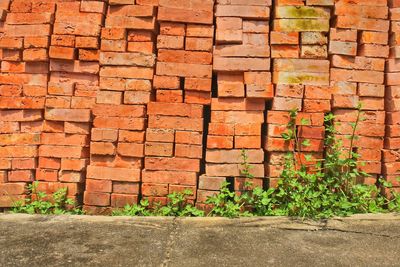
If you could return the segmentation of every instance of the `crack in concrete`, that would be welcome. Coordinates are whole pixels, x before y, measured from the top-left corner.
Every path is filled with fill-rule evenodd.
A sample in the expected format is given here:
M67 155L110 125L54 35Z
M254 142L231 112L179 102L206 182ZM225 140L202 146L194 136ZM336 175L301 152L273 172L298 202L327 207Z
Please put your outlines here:
M378 233L349 230L342 229L336 228L331 228L326 226L322 227L311 228L305 229L307 228L294 228L278 226L276 227L270 227L271 229L275 229L287 231L295 231L308 232L325 231L329 231L347 233L359 234L366 235L382 237L394 239L400 238L400 235L379 234Z
M400 235L397 235L381 234L369 232L366 232L350 230L341 229L335 228L330 228L328 227L321 230L326 231L331 231L347 233L361 234L366 235L377 236L382 237L393 238L395 239L400 238Z
M175 242L175 237L177 236L178 232L178 221L176 216L175 218L173 218L171 226L171 230L166 243L166 246L164 259L161 265L162 266L167 267L165 266L169 266L171 252L172 250L172 248Z

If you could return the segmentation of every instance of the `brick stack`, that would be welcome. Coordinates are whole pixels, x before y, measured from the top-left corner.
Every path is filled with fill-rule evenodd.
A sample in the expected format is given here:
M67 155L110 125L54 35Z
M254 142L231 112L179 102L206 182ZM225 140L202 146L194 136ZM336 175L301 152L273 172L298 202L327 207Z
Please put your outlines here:
M246 180L243 173L243 167L244 160L242 156L242 149L245 149L248 157L247 163L253 166L249 172L255 177L251 180L254 186L263 186L264 168L264 153L261 147L261 126L264 121L265 99L229 98L221 98L212 98L211 111L211 121L208 126L206 161L206 166L205 175L201 176L199 181L198 202L200 203L205 201L207 196L214 194L222 182L227 178L236 192L240 192L246 190L245 185Z
M329 29L330 9L331 1L308 1L306 4L299 0L295 5L284 2L277 3L274 10L273 30L271 32L271 56L273 60L273 82L275 86L275 95L272 105L272 110L267 112L267 128L264 147L268 152L268 160L266 164L266 174L270 179L270 186L275 186L282 171L284 162L284 157L287 151L295 151L298 162L304 164L313 163L305 161L305 153L316 159L322 157L324 132L323 121L324 113L330 110L329 64L327 52L327 33ZM294 110L299 111L296 123L298 144L295 148L294 142L285 141L281 135L287 131L286 126L290 120L289 111ZM309 140L309 145L302 145L304 140Z
M149 124L146 133L145 156L145 170L143 170L142 185L142 196L152 202L158 202L165 203L167 194L177 191L181 191L187 189L191 190L194 194L191 198L195 198L197 183L197 177L200 172L200 162L203 152L203 105L180 103L171 103L153 102L148 105Z
M83 195L86 169L89 159L89 146L91 122L91 112L98 89L98 80L99 66L98 59L99 39L104 13L105 3L98 1L76 1L68 2L58 1L54 7L56 11L53 30L50 40L46 39L41 41L50 45L48 52L50 60L50 74L47 89L44 118L41 137L41 145L39 149L39 161L36 173L36 180L40 181L38 190L52 193L63 187L68 187L68 195L80 202ZM47 49L42 49L45 56Z
M264 98L269 99L273 97L273 89L270 76L270 65L269 30L270 0L252 1L234 1L218 0L215 10L216 22L216 29L213 70L217 73L218 87L218 97L235 97Z
M43 113L48 77L48 57L47 53L48 41L54 16L54 4L41 5L35 1L2 1L0 5L1 13L1 20L5 22L1 28L4 33L0 35L0 47L2 56L0 80L0 167L0 180L2 184L0 188L0 206L9 207L20 195L25 193L25 187L27 183L34 181L37 165L38 147L40 143L40 137L43 120ZM4 12L9 6L9 14ZM2 196L5 191L9 196Z
M389 26L387 2L383 0L376 2L365 2L354 4L347 1L336 1L335 6L335 28L331 29L330 36L329 52L331 56L331 83L333 91L332 108L337 120L341 123L338 127L339 134L337 138L343 141L345 148L350 149L350 140L345 136L352 135L351 123L356 120L357 108L358 103L362 103L365 120L360 123L356 133L360 138L354 142L360 157L360 168L373 176L366 178L359 177L368 183L375 183L377 175L381 174L381 151L383 144L385 116L384 111L384 94L385 90L384 81L385 58L389 56L388 35Z
M390 9L390 17L391 29L389 39L390 51L389 58L386 62L386 81L385 100L386 122L386 131L382 162L382 173L385 179L396 187L400 187L400 183L397 179L400 175L400 130L400 66L399 62L400 54L400 2L396 1L392 1L389 3Z
M146 123L146 104L152 99L152 83L155 60L153 44L155 37L155 16L156 8L150 3L139 4L146 1L125 1L114 0L109 3L105 25L101 32L100 71L100 90L97 95L96 104L93 108L94 119L90 146L91 160L87 173L86 188L84 202L87 213L96 213L109 211L109 207L122 207L127 204L137 204L140 186L141 171L143 167L144 147L144 139Z
M196 1L194 0L184 1L160 0L158 14L158 21L160 25L160 33L157 38L157 51L158 53L156 74L154 82L154 88L157 89L156 96L156 102L181 102L207 105L211 102L212 50L214 32L213 23L213 14L214 0Z
M346 137L352 133L352 124L356 119L358 102L362 102L364 114L356 133L360 137L353 145L361 157L360 168L373 176L359 179L373 184L381 173L396 186L400 185L395 179L400 173L398 104L400 80L399 54L400 6L396 1L302 0L238 0L44 0L1 0L0 8L0 206L7 207L26 193L25 186L35 180L39 180L39 189L51 193L64 186L68 186L70 196L80 200L86 180L85 207L89 213L106 212L129 203L136 203L140 197L165 203L167 194L185 188L197 193L198 202L203 205L207 196L215 193L227 178L237 192L245 191L241 149L247 150L249 164L253 165L254 184L260 186L275 186L280 176L286 151L295 151L298 160L305 164L305 154L320 159L324 148L324 113L333 112L340 123L337 138L343 141L347 153L351 144ZM310 144L295 146L281 138L289 121L289 110L298 109L297 130L300 145L306 138ZM388 20L388 4L391 16Z
M256 177L252 180L255 186L263 186L263 169L264 153L261 147L261 128L265 106L265 99L273 98L273 88L271 83L270 62L269 33L270 1L266 0L258 1L232 1L218 0L215 8L216 24L215 44L213 54L213 69L217 78L217 98L212 98L211 109L211 121L208 126L205 176L200 176L198 196L199 207L205 201L207 196L214 194L221 184L228 177L232 187L237 193L246 190L242 163L242 149L246 149L249 157L248 163L255 166L250 172Z
M187 1L159 0L158 19L160 30L157 40L157 51L158 55L154 87L156 91L156 101L148 104L149 125L146 132L145 159L145 169L143 173L142 196L152 202L158 202L165 203L167 194L189 188L193 193L192 199L196 198L197 177L200 172L200 161L203 155L203 105L209 105L211 100L212 72L212 49L214 32L213 25L214 0L200 1L193 0Z

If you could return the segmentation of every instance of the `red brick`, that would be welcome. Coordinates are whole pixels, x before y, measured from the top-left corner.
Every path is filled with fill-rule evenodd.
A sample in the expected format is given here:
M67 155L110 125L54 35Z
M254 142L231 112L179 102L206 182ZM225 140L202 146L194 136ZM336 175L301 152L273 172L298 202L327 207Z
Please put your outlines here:
M112 181L102 180L86 179L86 191L91 192L103 192L108 193L112 192Z
M146 142L145 149L145 155L148 156L167 156L172 157L173 155L173 143L169 143L151 142Z
M8 176L8 181L11 182L29 182L34 180L34 175L32 171L30 170L17 170L13 171L9 171Z
M234 144L235 148L243 148L247 149L252 148L261 148L261 136L235 136L234 140Z
M70 159L62 158L61 161L61 170L80 171L84 170L88 164L88 160L82 159Z
M178 171L156 171L144 170L143 173L143 178L142 178L144 183L165 183L172 184L191 185L195 185L196 183L197 178L196 174L192 172Z
M186 50L199 51L207 51L211 52L213 47L213 39L211 38L203 38L187 37L185 43L185 48Z
M208 135L207 138L207 148L211 148L228 149L233 148L233 136L216 136Z
M114 207L121 208L127 205L131 205L139 203L138 202L138 195L122 194L117 194L113 193L111 196L111 206Z
M160 25L160 34L163 35L181 36L185 36L186 32L186 25L182 23L166 22L161 22Z
M164 184L159 184L143 183L142 188L142 192L143 196L167 196L168 194L168 185Z
M176 144L175 147L175 156L179 157L188 158L196 158L201 159L203 153L202 146L195 145L181 144Z
M112 191L113 193L128 194L133 194L138 195L139 193L139 183L135 183L117 182L113 182L112 187Z
M213 12L212 7L206 10L188 9L184 9L184 7L176 8L166 7L160 6L158 12L158 20L163 21L181 22L188 23L211 24L213 20ZM212 2L208 1L209 6L212 6Z
M159 115L155 116L151 116L149 119L149 126L147 126L151 128L168 129L182 130L195 131L202 131L203 129L203 119L199 118L174 117L170 116L164 116Z
M148 104L147 109L147 114L152 115L159 115L178 116L196 118L202 118L203 116L203 107L200 105L195 105L180 103L160 103L152 102Z
M21 195L27 193L26 183L0 183L0 196L3 195Z
M118 143L117 149L117 153L122 156L133 157L144 157L144 146L143 144L127 143Z
M36 167L36 161L34 158L30 158L28 159L12 159L12 169L16 170L17 169L35 169Z
M151 170L164 170L185 171L189 171L198 172L200 169L200 162L198 159L176 158L160 158L154 157L156 158L145 158L145 168Z
M201 145L203 140L203 136L202 134L198 132L182 131L176 131L175 138L175 143L178 144L188 144Z
M109 206L110 204L110 194L106 193L102 193L98 192L99 193L93 193L86 191L84 194L84 202L86 205L105 206Z
M140 179L140 170L135 169L117 168L94 166L90 165L92 166L88 166L87 171L87 177L90 178L104 180L121 181L138 182Z
M218 135L233 136L234 134L234 126L233 124L217 123L211 123L209 124L208 133L210 135Z

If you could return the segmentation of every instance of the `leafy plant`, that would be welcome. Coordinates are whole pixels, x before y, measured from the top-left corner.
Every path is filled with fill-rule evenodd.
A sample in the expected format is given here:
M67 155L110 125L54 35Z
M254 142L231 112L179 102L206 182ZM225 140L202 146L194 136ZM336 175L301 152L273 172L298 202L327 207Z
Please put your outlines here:
M123 209L119 209L113 210L112 215L115 216L152 216L152 212L149 208L149 201L147 200L141 200L139 204L129 205L130 204L125 205Z
M75 201L67 197L67 188L62 188L58 190L50 197L45 193L37 190L38 182L34 182L30 185L28 185L28 189L30 197L20 201L16 201L13 205L12 211L15 213L42 214L68 214L72 215L83 214L82 210L76 207L75 206Z
M359 105L356 120L351 124L352 134L348 136L350 144L347 153L342 142L335 137L337 133L333 113L325 116L325 149L324 159L314 164L312 172L306 167L310 165L301 162L301 156L295 156L301 152L301 146L305 146L310 144L309 140L303 140L301 145L297 136L296 121L297 111L290 112L291 119L288 125L288 131L281 136L287 141L294 143L293 150L287 154L281 180L280 180L276 189L267 194L258 191L259 196L268 207L259 206L258 210L265 215L284 215L317 218L327 218L335 215L345 216L357 213L392 211L398 209L399 197L392 189L391 194L391 199L380 193L380 187L373 185L356 184L356 178L361 177L368 177L367 173L359 170L358 165L359 155L354 150L354 144L357 139L356 130L362 118L361 105ZM383 186L387 188L389 184L381 182ZM311 156L306 154L306 160L310 160Z
M200 217L204 216L204 212L198 209L192 205L187 203L189 197L193 195L193 192L190 190L185 190L182 192L173 192L166 197L168 198L167 205L165 206L156 205L154 212L155 215L166 216L172 216L181 217L185 216L194 217Z
M185 190L182 192L173 192L167 196L168 201L166 206L162 206L161 203L156 203L154 207L150 207L149 200L141 200L139 204L130 205L126 205L123 209L114 210L112 216L158 216L195 217L200 217L204 216L204 211L198 209L192 205L188 203L188 198L194 194L191 190Z
M393 189L391 184L381 179L379 181L379 185L373 185L357 184L357 177L368 177L367 173L359 170L358 166L360 157L354 150L354 144L357 139L356 130L362 118L361 106L359 104L358 113L355 122L351 123L352 133L347 137L349 141L349 149L345 149L342 142L335 137L337 133L334 114L326 114L325 119L325 153L323 159L312 161L312 155L304 155L301 149L310 145L310 140L305 139L301 140L298 136L297 113L296 109L290 112L290 120L287 126L287 131L281 135L287 142L291 143L292 150L287 153L281 178L276 188L271 188L267 190L257 187L238 196L233 192L229 191L227 183L223 184L219 194L208 198L207 203L214 206L208 216L236 217L243 216L270 216L281 215L312 218L316 219L337 216L346 216L358 213L370 213L394 211L400 211L400 194ZM246 152L242 150L243 168L242 174L250 178L251 165L247 163L248 158ZM299 125L308 125L310 121L302 119ZM248 211L242 208L251 207ZM252 186L251 182L246 186ZM387 194L382 194L383 190Z
M252 214L247 211L243 211L243 208L247 201L248 194L244 193L241 195L236 194L235 192L231 192L228 187L230 183L224 182L221 187L219 193L208 197L205 204L209 204L212 208L206 216L216 216L233 218L234 217L245 216L249 216Z
M242 148L241 153L242 162L240 163L242 167L241 174L245 177L249 179L255 178L253 177L255 176L251 174L251 169L253 169L253 167L252 165L248 163L248 159L249 159L248 155L245 149L243 149Z

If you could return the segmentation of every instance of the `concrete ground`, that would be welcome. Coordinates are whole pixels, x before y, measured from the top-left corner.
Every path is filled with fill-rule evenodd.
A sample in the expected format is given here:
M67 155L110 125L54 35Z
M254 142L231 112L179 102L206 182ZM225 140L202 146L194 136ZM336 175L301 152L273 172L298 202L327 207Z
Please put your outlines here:
M0 266L209 266L386 266L400 266L400 214L376 215L362 215L345 218L337 218L322 222L299 221L284 217L232 219L218 218L190 218L140 217L134 218L120 217L72 216L39 216L3 214L0 217Z

